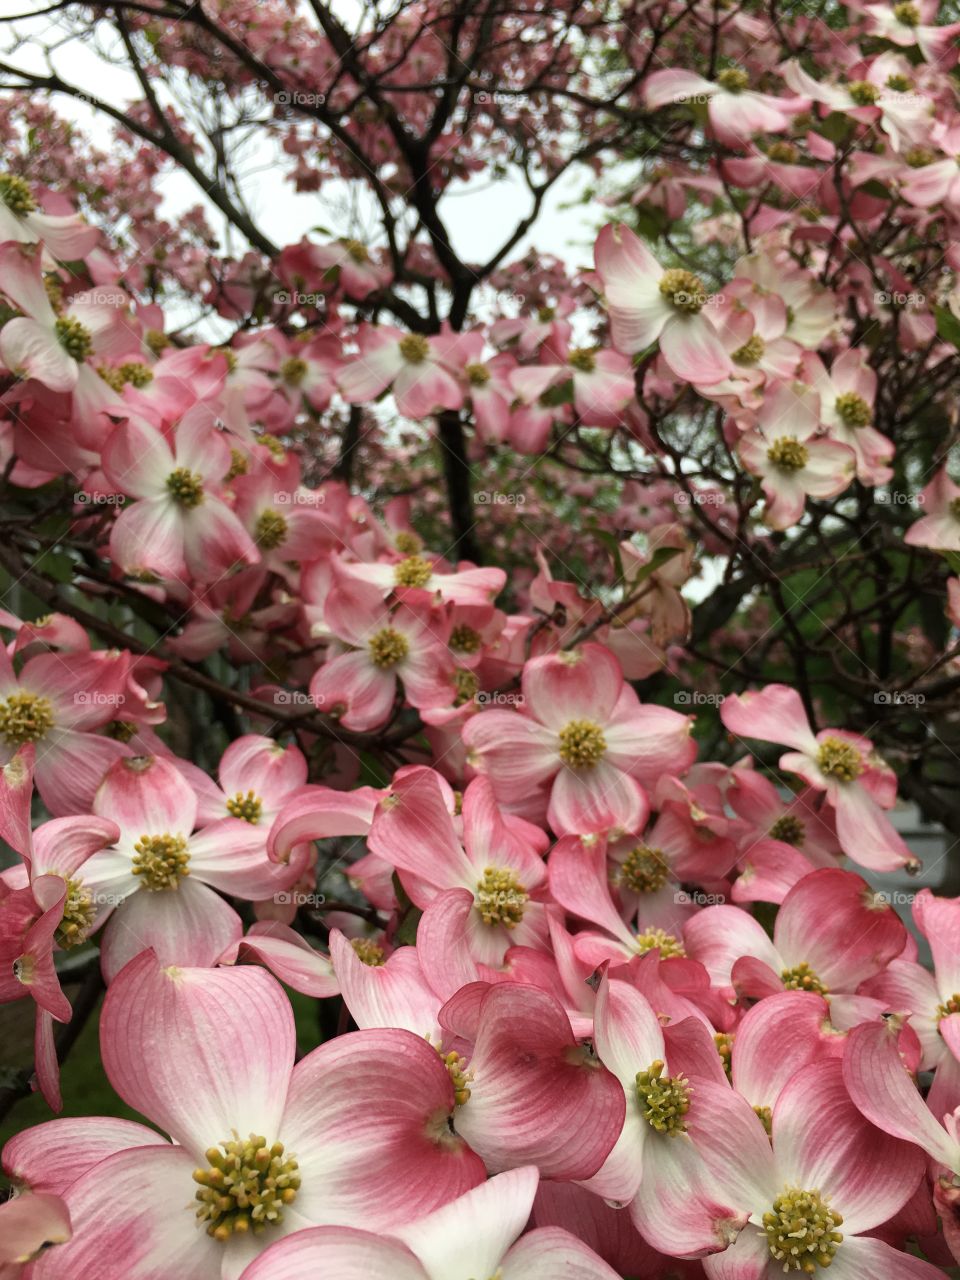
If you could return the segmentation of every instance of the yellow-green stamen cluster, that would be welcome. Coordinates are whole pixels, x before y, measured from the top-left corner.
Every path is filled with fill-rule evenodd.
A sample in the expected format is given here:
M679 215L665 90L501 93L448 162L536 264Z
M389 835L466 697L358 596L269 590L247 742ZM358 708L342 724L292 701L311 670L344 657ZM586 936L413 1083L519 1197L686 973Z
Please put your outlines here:
M144 343L151 352L157 356L170 345L170 340L167 335L160 330L154 329L147 329L143 337Z
M720 71L717 77L717 83L728 92L739 93L748 89L750 82L748 73L740 68L727 68Z
M298 357L290 357L281 364L280 374L283 381L288 385L296 387L300 385L308 372L307 362Z
M93 348L92 336L87 328L74 318L64 316L57 319L55 323L55 331L57 339L60 345L68 355L77 361L83 361L91 352Z
M13 213L18 216L23 217L36 210L37 206L28 184L23 178L9 174L2 174L0 178L0 201Z
M893 8L894 16L898 22L904 25L912 27L917 26L920 22L921 15L917 6L909 0L902 0L902 2L895 4Z
M67 889L62 918L55 935L57 943L64 949L69 949L85 942L96 913L91 891L79 879L67 879Z
M427 358L430 352L429 341L421 334L408 334L399 343L400 353L404 360L412 364L422 364Z
M798 848L802 848L805 838L805 827L803 822L794 815L788 813L783 815L774 822L769 829L768 834L771 838Z
M811 968L808 962L804 961L797 965L781 971L781 978L786 989L817 993L823 995L828 994L828 989Z
M231 480L239 476L247 474L249 467L249 461L247 456L240 450L236 448L231 448L231 465L225 477L227 481Z
M900 74L892 74L887 78L886 87L898 93L907 93L912 90L913 84L908 76Z
M619 883L630 891L640 894L654 893L661 889L669 878L669 867L662 850L641 844L631 849L621 866L619 874Z
M754 365L765 354L765 341L759 334L753 334L750 339L733 353L732 358L738 365Z
M223 1243L233 1235L260 1234L267 1226L279 1224L283 1218L283 1208L293 1203L300 1185L297 1159L286 1155L283 1143L277 1142L268 1147L264 1137L251 1134L245 1142L235 1138L207 1150L208 1168L194 1170L193 1179L201 1186L195 1195L201 1206L197 1211L197 1219L206 1225L207 1234Z
M113 720L106 725L104 731L107 737L125 743L130 742L138 730L138 725L131 721Z
M380 630L369 639L368 645L371 659L375 666L381 669L386 670L393 668L405 659L409 653L409 643L405 636L392 628L388 627Z
M229 798L226 803L226 807L229 814L252 825L259 823L262 813L262 801L251 788L246 794L239 792L233 797Z
M590 373L596 369L596 356L593 350L587 349L576 349L571 351L568 357L568 364L575 369L581 372Z
M275 458L279 461L283 461L286 455L286 450L281 440L276 436L271 433L263 432L257 435L257 443L262 446L268 449Z
M770 1254L781 1265L784 1272L802 1272L812 1276L818 1268L827 1268L831 1263L844 1236L835 1229L843 1223L843 1217L830 1209L818 1190L811 1191L788 1188L773 1203L772 1212L765 1213L762 1220Z
M767 454L768 459L778 470L789 473L796 472L806 466L809 459L809 452L805 445L792 437L779 437L768 447Z
M477 909L484 923L488 925L502 925L510 930L522 921L529 895L513 871L509 868L486 866L482 877L477 883L475 899Z
M482 645L482 637L480 633L466 625L458 625L452 629L449 641L449 647L456 652L470 654L478 652Z
M414 531L399 531L394 538L394 545L399 552L407 556L415 555L421 549L423 544L421 538Z
M97 371L102 380L118 392L122 391L123 387L129 384L140 390L149 385L153 380L153 372L148 365L138 362L127 362L118 366L113 367L101 366Z
M764 1129L769 1137L772 1133L772 1109L769 1105L755 1104L753 1109L763 1125Z
M828 736L820 742L817 757L817 765L822 773L843 782L853 782L864 770L864 762L860 752L851 744L839 738Z
M682 942L673 935L660 928L652 928L637 934L636 939L636 946L639 954L644 954L655 949L659 950L661 959L684 957L686 953Z
M795 164L799 157L798 148L792 143L781 138L771 143L767 151L768 158L777 163Z
M732 1051L734 1036L730 1033L714 1033L714 1042L721 1060L724 1071L728 1079L732 1077Z
M489 370L485 365L478 363L469 363L465 369L465 374L470 385L475 386L484 386L490 381L491 375Z
M469 1071L466 1059L454 1050L448 1053L440 1055L446 1067L453 1086L456 1105L462 1106L469 1100L471 1093L469 1085L473 1078L473 1072Z
M352 938L350 944L361 962L369 967L382 967L385 963L385 953L382 946L370 939L360 938Z
M52 704L46 697L23 691L11 693L6 699L0 699L0 736L7 745L19 746L29 742L37 742L43 739L54 724Z
M414 554L408 556L394 566L394 578L396 585L405 587L420 588L425 587L429 581L433 572L432 567L428 561L419 555Z
M689 1109L691 1089L688 1080L682 1076L673 1077L664 1076L665 1062L656 1059L646 1071L638 1072L636 1078L636 1090L643 1117L652 1128L661 1133L676 1136L687 1131L684 1118Z
M457 667L454 672L453 680L455 692L455 705L460 706L474 698L478 692L480 687L479 679L474 671L467 668Z
M203 480L200 475L184 467L180 467L171 472L167 478L166 483L167 490L173 499L179 506L189 509L199 506L204 500Z
M874 106L880 97L880 91L877 86L866 80L852 81L848 86L848 93L856 106Z
M920 146L910 148L910 149L904 153L903 158L907 165L912 168L917 168L924 167L934 162L936 155L931 149Z
M178 889L180 879L188 875L190 856L185 838L179 835L164 834L155 836L143 835L135 845L132 870L133 874L142 878L144 888L152 892Z
M855 392L845 392L837 397L835 403L836 411L845 425L852 428L859 428L869 425L872 419L872 411L870 406L864 398Z
M573 720L564 725L559 734L559 754L564 763L575 768L593 768L603 757L607 749L606 740L601 727L593 721L585 720Z
M706 300L705 288L700 278L692 272L681 269L671 269L665 272L659 283L659 291L676 309L684 313L695 314L701 310Z
M284 515L271 508L265 508L258 517L254 532L254 539L258 547L264 550L273 550L280 546L286 541L288 532L288 524Z
M953 1014L960 1013L960 994L954 994L950 999L938 1006L937 1011L937 1015L938 1021Z
M343 246L353 261L359 264L366 263L369 259L370 255L365 245L355 239L346 238L342 240Z

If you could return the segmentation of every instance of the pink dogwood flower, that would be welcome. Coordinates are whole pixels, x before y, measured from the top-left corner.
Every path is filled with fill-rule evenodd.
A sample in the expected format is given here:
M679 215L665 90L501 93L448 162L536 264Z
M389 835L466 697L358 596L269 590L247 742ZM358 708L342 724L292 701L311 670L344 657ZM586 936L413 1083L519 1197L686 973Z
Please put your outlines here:
M662 772L681 774L695 759L696 747L689 735L690 719L661 706L641 706L635 692L625 683L617 658L605 647L589 642L581 647L532 659L524 667L521 683L523 700L520 712L494 709L473 717L462 729L471 764L489 778L498 801L509 810L537 818L545 812L552 829L559 834L636 831L643 828L650 809L644 787L651 786Z
M391 389L400 413L409 418L419 420L440 409L460 409L464 400L464 390L446 364L443 344L439 338L430 338L418 333L407 333L388 325L364 325L358 333L359 354L341 368L337 376L339 390L348 403L374 402L387 388Z
M714 984L760 999L785 989L850 994L902 952L907 939L905 928L893 908L857 874L836 868L822 868L803 878L788 892L778 912L772 940L754 917L737 907L724 904L709 906L694 916L684 927L683 940L687 955L705 965Z
M868 1234L891 1218L910 1198L923 1175L922 1153L908 1142L893 1138L868 1122L853 1103L844 1083L839 1059L812 1062L795 1073L773 1106L770 1137L752 1106L735 1092L705 1081L699 1085L701 1107L690 1116L689 1127L708 1167L736 1208L736 1219L725 1224L732 1241L726 1250L703 1259L709 1280L776 1280L785 1273L815 1274L822 1267L841 1277L871 1276L872 1280L932 1280L942 1274L939 1269Z
M792 749L780 758L780 768L800 776L810 787L823 792L835 811L839 843L848 858L874 871L887 871L919 865L882 810L891 806L896 796L895 776L886 764L876 756L869 739L839 729L826 729L813 735L799 692L785 685L772 684L757 692L749 692L725 698L720 715L727 730L739 736L783 744Z
M711 130L721 143L735 150L743 149L754 135L783 132L790 128L792 117L810 105L806 99L782 99L750 89L750 76L741 67L730 67L719 72L714 82L692 72L676 68L657 71L647 77L644 87L644 97L648 108L656 108L667 104L706 101Z
M638 237L626 227L611 224L602 229L595 245L596 272L601 280L610 321L613 347L629 357L644 351L658 340L664 360L676 376L697 384L714 384L729 376L735 369L716 332L703 310L709 298L704 283L690 271L679 269L664 270Z
M907 545L929 547L936 550L960 552L960 488L950 477L944 465L937 472L918 498L918 503L923 514L907 529L904 539Z
M135 575L152 574L171 579L187 578L208 582L243 564L255 564L259 558L258 549L238 518L223 499L220 486L232 463L226 437L212 429L204 413L187 413L173 433L162 432L132 417L113 431L102 453L105 476L115 490L138 500L125 506L111 529L110 556L125 573Z
M100 945L104 974L110 981L131 958L152 947L163 964L210 965L243 933L240 918L220 892L250 899L262 899L290 886L291 869L266 858L263 832L240 818L229 816L195 831L199 801L192 787L172 763L163 757L136 757L119 761L107 774L94 800L94 813L115 820L121 834L115 846L93 856L83 864L80 880L96 906L90 932L107 923Z
M36 1260L34 1280L61 1280L95 1274L102 1280L163 1280L173 1272L184 1280L234 1280L267 1244L310 1226L333 1223L383 1230L402 1225L450 1201L484 1179L482 1163L447 1128L446 1117L454 1108L454 1088L446 1066L430 1045L405 1031L370 1031L339 1037L294 1064L296 1046L293 1014L278 982L261 969L161 968L152 952L144 952L111 984L101 1016L101 1051L107 1076L123 1100L171 1137L169 1144L153 1130L134 1125L123 1147L91 1164L85 1156L103 1122L96 1118L71 1122L70 1138L79 1176L62 1193L75 1227L71 1243ZM20 1172L30 1183L37 1168L28 1150L20 1150ZM394 1083L390 1092L382 1088L385 1069Z

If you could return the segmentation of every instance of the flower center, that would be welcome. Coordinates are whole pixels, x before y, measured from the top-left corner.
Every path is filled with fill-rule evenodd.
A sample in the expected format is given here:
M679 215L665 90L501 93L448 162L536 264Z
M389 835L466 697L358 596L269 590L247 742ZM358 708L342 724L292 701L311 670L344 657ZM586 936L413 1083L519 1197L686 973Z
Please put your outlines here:
M732 1072L732 1051L734 1036L730 1033L715 1033L713 1039L722 1063L725 1074L730 1079Z
M685 957L686 953L683 944L673 935L660 928L652 928L637 934L636 943L638 954L644 954L655 949L659 949L661 959L680 957Z
M903 0L903 2L895 4L893 8L893 12L896 20L905 25L913 27L919 24L921 15L916 5L908 0Z
M140 390L147 386L153 381L154 374L148 365L138 362L128 362L115 367L101 366L97 371L100 377L119 393L125 385L129 384Z
M607 745L601 726L590 720L571 720L559 732L559 753L562 760L568 765L575 768L593 768L603 757L607 749Z
M857 80L848 84L848 91L855 105L860 106L874 106L880 96L880 91L877 86L867 80Z
M802 962L795 966L781 971L781 977L786 989L817 993L823 995L828 994L828 989L825 985L812 970L807 962Z
M410 364L422 364L427 358L430 351L428 340L422 334L408 334L399 343L400 355Z
M720 71L717 77L717 83L729 93L740 93L749 88L749 76L742 68L727 68Z
M295 387L300 385L308 371L307 362L298 357L290 357L283 362L280 371L282 380L287 384Z
M283 1208L293 1203L300 1185L297 1160L285 1153L284 1145L278 1141L268 1148L264 1137L251 1134L245 1142L236 1138L206 1150L208 1168L194 1170L193 1178L200 1186L195 1198L201 1203L195 1214L199 1221L206 1224L207 1234L223 1243L233 1234L260 1233L269 1225L276 1225L283 1220Z
M817 764L822 773L843 782L853 782L863 771L864 763L860 752L852 745L836 737L828 736L818 745Z
M636 1090L643 1117L652 1128L673 1137L686 1132L684 1117L689 1110L691 1089L688 1080L683 1076L674 1077L664 1076L665 1062L656 1059L646 1071L638 1072L636 1078Z
M147 329L143 337L144 343L153 354L157 356L170 345L170 340L163 331L155 329Z
M189 509L195 508L204 501L203 481L200 475L186 468L180 467L171 472L167 478L166 485L168 491L175 502L182 507Z
M796 163L800 153L795 145L783 139L772 142L767 151L768 158L774 162L790 164Z
M818 1190L806 1191L788 1187L773 1203L772 1211L763 1215L763 1226L771 1256L782 1265L782 1270L813 1274L818 1267L827 1268L831 1263L844 1236L835 1230L843 1221L841 1215L830 1209Z
M770 1106L759 1104L755 1104L753 1109L763 1125L764 1129L769 1137L772 1133L772 1110Z
M454 1088L456 1106L462 1106L469 1100L471 1093L469 1086L474 1078L474 1072L468 1069L467 1060L455 1050L445 1054L440 1053L441 1059L446 1067Z
M706 301L705 287L699 277L690 271L679 269L671 269L665 272L659 283L659 291L676 309L684 313L695 314L701 310Z
M807 464L809 457L809 452L803 444L792 437L780 437L768 448L767 453L768 460L780 471L792 473L802 469Z
M474 698L479 691L480 683L476 673L469 669L457 667L454 672L455 705L460 706Z
M368 643L371 659L376 667L383 669L392 669L409 655L409 643L405 636L393 629L388 627L379 631L371 637Z
M765 341L759 334L754 334L746 343L734 352L732 358L735 363L742 365L753 365L765 354Z
M394 537L394 545L398 551L408 556L414 555L421 549L423 544L421 538L415 532L409 531L401 531Z
M937 1015L938 1021L953 1014L960 1013L960 994L954 994L949 1000L944 1003L939 1005L937 1009Z
M886 82L886 87L897 93L906 93L910 92L913 86L911 81L907 76L900 74L894 74L889 76Z
M450 648L457 652L472 654L478 652L482 645L482 637L479 632L466 625L459 625L452 629L449 642Z
M855 392L845 392L837 397L835 403L836 410L845 425L854 428L864 427L870 424L872 417L872 409L865 399Z
M465 372L468 382L474 386L482 386L487 384L490 380L491 376L490 372L485 365L478 363L471 363L466 366Z
M138 727L135 722L117 720L113 720L106 725L104 731L106 736L120 742L130 742L137 732Z
M582 372L589 373L593 372L596 368L596 357L594 351L587 349L576 349L570 352L568 359L568 364L575 369Z
M351 946L362 963L370 967L382 967L385 963L385 953L383 947L373 940L358 937L351 939Z
M477 884L475 904L483 922L488 925L502 925L509 930L521 922L529 895L512 870L508 868L487 866Z
M156 836L145 835L135 844L132 871L134 875L143 877L143 886L152 892L178 889L180 879L189 875L188 865L190 856L184 836L165 834Z
M232 447L231 452L231 464L225 478L228 481L239 476L247 474L249 469L249 462L247 456L237 449Z
M344 239L342 242L345 249L352 260L359 264L369 261L369 253L366 247L360 242L354 239Z
M803 821L791 814L784 814L772 824L768 832L769 837L798 848L802 847L805 837L805 827Z
M54 724L52 704L46 697L19 690L0 701L0 736L8 745L18 746L28 742L37 742L43 739Z
M905 153L903 158L909 167L914 168L919 168L931 164L936 158L935 154L931 149L918 146L910 149Z
M418 588L425 587L431 578L433 570L429 562L421 556L414 554L397 563L394 567L394 576L396 585L401 586Z
M635 847L629 852L622 865L619 878L621 883L633 892L640 894L648 894L656 892L662 888L669 878L669 868L662 850L641 844Z
M22 217L36 210L37 206L28 184L22 177L3 173L0 177L0 201L15 215Z
M257 443L262 446L268 449L275 458L280 461L284 460L286 452L285 448L282 442L276 435L262 431L257 437Z
M254 538L257 545L264 550L272 550L283 544L286 540L288 531L288 524L284 515L272 509L268 508L262 511L257 520L254 532Z
M91 334L78 320L70 317L59 317L55 323L55 331L57 339L62 347L70 357L77 361L83 361L91 353L93 346Z
M258 824L262 814L262 801L251 788L246 794L239 792L233 797L227 800L226 807L229 814L252 825Z
M66 895L61 922L56 931L56 941L64 949L69 949L85 942L95 915L95 907L92 893L80 880L68 878Z

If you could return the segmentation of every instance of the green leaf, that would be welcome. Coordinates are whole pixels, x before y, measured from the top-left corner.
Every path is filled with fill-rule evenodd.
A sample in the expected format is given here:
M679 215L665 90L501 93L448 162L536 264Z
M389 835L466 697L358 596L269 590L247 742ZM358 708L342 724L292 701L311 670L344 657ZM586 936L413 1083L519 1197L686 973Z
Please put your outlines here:
M664 565L681 553L681 549L673 547L660 547L655 550L649 562L640 568L638 572L631 577L631 586L635 586L643 582Z
M934 308L936 319L938 335L945 341L950 342L960 350L960 321L947 307L938 306Z

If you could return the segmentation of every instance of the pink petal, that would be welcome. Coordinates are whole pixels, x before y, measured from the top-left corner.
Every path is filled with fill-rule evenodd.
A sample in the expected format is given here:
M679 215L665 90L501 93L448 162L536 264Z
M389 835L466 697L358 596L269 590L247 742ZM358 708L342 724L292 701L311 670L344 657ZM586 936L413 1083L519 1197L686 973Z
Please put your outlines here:
M110 1117L77 1117L51 1120L22 1131L9 1139L3 1149L3 1170L12 1181L26 1184L31 1190L62 1194L71 1183L101 1160L120 1151L153 1144L166 1146L166 1140L153 1130L128 1120Z
M587 719L604 726L612 714L623 686L623 677L619 662L609 650L598 644L586 644L580 648L560 654L552 654L530 660L524 668L522 685L527 711L548 728L556 732L571 720Z
M502 1280L555 1280L561 1276L566 1280L619 1280L618 1274L614 1271L584 1243L573 1235L559 1227L544 1227L527 1234L511 1248L504 1259L501 1271Z
M196 1160L178 1147L150 1146L116 1153L82 1176L66 1191L65 1198L75 1230L71 1242L40 1254L31 1271L35 1280L62 1280L85 1277L109 1280L206 1280L219 1276L224 1247L199 1229L191 1205L196 1186L191 1179Z
M58 1196L40 1193L20 1195L0 1205L0 1265L26 1262L45 1245L61 1244L71 1237L71 1224L69 1214L64 1203Z
M269 974L257 968L223 969L161 969L154 955L144 952L115 979L107 993L101 1016L101 1054L108 1079L123 1099L191 1151L194 1162L210 1147L230 1138L232 1131L263 1134L271 1143L278 1135L295 1052L293 1014L280 986Z
M358 1027L362 1029L374 1027L399 1027L420 1035L439 1039L439 1025L437 1019L441 1001L424 978L417 947L402 947L393 953L382 966L370 966L363 963L347 938L335 928L330 935L331 955L345 1003Z
M660 337L660 348L665 361L673 373L684 380L701 385L708 385L722 381L731 373L733 367L717 332L702 313L686 318L676 316L668 322Z
M243 1271L241 1280L303 1280L309 1276L328 1276L334 1280L373 1280L381 1276L390 1280L430 1280L416 1258L401 1244L347 1226L323 1226L297 1232L269 1246Z
M447 1119L454 1111L453 1085L437 1051L421 1038L401 1029L357 1031L327 1042L301 1060L294 1070L283 1120L283 1141L297 1156L303 1178L296 1209L311 1222L362 1221L375 1230L386 1230L434 1210L485 1180L483 1162L448 1128ZM390 1089L384 1089L384 1068L389 1069Z
M239 945L238 961L251 960L261 963L286 985L303 994L318 998L326 998L340 993L340 984L331 964L330 958L314 948L296 931L277 921L264 921L253 924Z
M799 694L794 688L773 683L760 691L728 696L723 702L720 713L724 726L732 733L742 738L753 738L785 745L804 753L816 753L817 745Z
M809 1064L792 1077L781 1094L773 1113L773 1145L778 1167L789 1185L809 1189L817 1188L844 1217L844 1235L866 1231L885 1222L909 1199L924 1173L923 1153L911 1143L903 1142L869 1123L851 1098L844 1083L842 1062L832 1059Z

